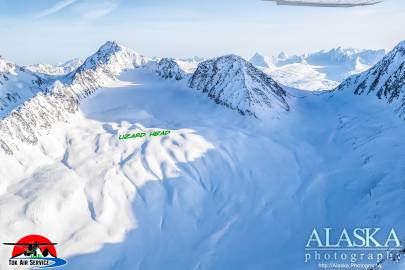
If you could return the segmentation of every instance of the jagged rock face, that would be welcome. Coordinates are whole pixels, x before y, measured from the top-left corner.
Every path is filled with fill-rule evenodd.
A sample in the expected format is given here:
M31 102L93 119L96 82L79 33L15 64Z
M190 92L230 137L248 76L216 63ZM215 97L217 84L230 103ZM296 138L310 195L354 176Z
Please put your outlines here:
M344 81L335 90L353 90L356 95L369 94L373 93L380 99L386 99L388 103L399 102L396 109L401 117L405 117L405 94L404 96L405 88L405 40L398 45L374 66L370 69L360 74L352 76Z
M289 110L289 106L286 100L286 92L274 80L247 61L236 55L229 55L206 61L199 64L197 69L189 81L189 86L205 93L217 103L222 104L243 114L247 114L256 116L260 111L279 108L285 110Z
M161 77L165 79L169 79L173 78L177 80L181 80L185 77L185 73L180 67L174 59L166 58L162 58L158 63L156 69L156 73Z

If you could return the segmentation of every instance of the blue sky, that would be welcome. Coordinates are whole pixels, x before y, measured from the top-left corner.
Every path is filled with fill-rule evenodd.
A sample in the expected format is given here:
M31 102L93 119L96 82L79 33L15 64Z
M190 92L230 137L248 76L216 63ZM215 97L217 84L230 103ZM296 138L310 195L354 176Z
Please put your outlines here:
M0 55L19 64L38 63L58 63L75 57L84 58L96 50L103 43L108 40L115 40L125 46L149 56L161 56L184 57L196 55L210 57L233 52L247 58L257 51L267 55L276 54L282 51L292 54L303 53L340 46L346 47L390 49L405 38L404 18L405 14L405 0L389 0L374 6L347 8L329 8L278 6L273 3L256 0L132 0L40 0L33 1L21 0L0 0Z

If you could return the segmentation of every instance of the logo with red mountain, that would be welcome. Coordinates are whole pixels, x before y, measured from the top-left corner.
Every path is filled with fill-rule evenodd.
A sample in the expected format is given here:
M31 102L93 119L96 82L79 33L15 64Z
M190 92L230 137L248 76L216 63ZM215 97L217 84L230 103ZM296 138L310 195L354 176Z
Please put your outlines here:
M39 235L29 235L22 238L15 243L3 243L4 245L13 246L11 257L9 260L9 265L14 266L29 266L33 269L50 268L54 267L58 267L67 264L66 260L58 258L56 248L57 243L52 242L47 238L43 236Z

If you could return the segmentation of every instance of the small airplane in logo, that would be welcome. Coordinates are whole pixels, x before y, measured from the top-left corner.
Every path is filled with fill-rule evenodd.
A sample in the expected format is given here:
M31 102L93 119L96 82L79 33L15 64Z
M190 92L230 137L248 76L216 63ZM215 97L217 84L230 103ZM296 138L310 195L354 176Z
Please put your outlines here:
M11 257L9 260L9 265L12 266L29 265L33 266L32 269L36 269L51 268L58 267L66 264L67 261L57 256L57 252L55 247L58 243L51 242L49 239L41 235L33 234L31 235L27 235L23 237L16 242L7 242L2 244L9 246L13 246Z
M264 1L269 1L276 2L278 6L279 5L305 6L322 7L348 7L363 6L374 5L383 2L383 0L261 0Z
M23 251L19 253L14 255L12 258L19 257L17 256L23 255L33 257L37 257L41 255L46 258L50 253L53 257L53 254L46 248L43 250L41 250L41 247L46 246L53 246L58 244L56 243L39 243L36 241L33 243L2 243L5 245L9 245L21 247Z

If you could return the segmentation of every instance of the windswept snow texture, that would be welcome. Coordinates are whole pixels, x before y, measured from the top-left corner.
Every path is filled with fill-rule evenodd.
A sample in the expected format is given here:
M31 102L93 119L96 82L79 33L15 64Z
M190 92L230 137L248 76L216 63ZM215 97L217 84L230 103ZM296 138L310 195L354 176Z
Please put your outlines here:
M243 114L255 115L259 114L263 111L268 111L270 110L277 111L281 109L288 111L289 106L286 100L286 92L276 82L267 75L239 56L233 55L228 55L200 63L190 80L189 86L203 92L217 103L238 111Z
M69 260L64 269L109 270L158 270L162 269L235 270L312 270L318 268L318 261L304 262L305 246L313 229L329 227L336 229L362 227L395 228L400 238L405 239L405 181L404 121L393 113L393 106L373 95L354 95L356 79L341 91L314 93L288 88L282 89L265 74L241 58L232 55L201 62L191 80L164 79L146 66L148 59L109 41L79 68L54 85L50 95L41 92L14 114L5 118L10 133L18 144L12 155L0 150L0 240L10 242L28 234L42 234L58 243L58 255ZM262 118L251 117L217 104L208 97L217 98L233 106L249 103L251 111L269 105L245 102L244 97L261 92L269 96L271 111ZM399 68L403 50L401 44L377 65L386 68L378 68L372 75L383 78L391 95L396 81ZM31 144L18 141L15 134L31 135L22 128L26 123L36 135L39 129L38 119L54 119L56 111L68 121L56 121ZM171 129L169 136L137 138L120 142L119 134ZM0 270L6 270L11 249L0 244ZM81 101L79 108L73 107L75 114L66 114L67 96ZM385 270L402 270L405 266L403 259L400 263L384 262ZM237 97L222 95L231 89L237 92ZM9 70L13 74L14 66L4 65Z
M383 1L383 0L377 1L379 0L262 0L265 1L271 1L275 2L279 5L284 5L303 6L324 7L352 7L361 6L374 5Z
M341 82L349 76L359 73L366 70L378 62L385 54L385 50L372 50L346 49L340 47L326 51L321 51L309 54L301 55L288 56L284 53L280 53L278 56L268 57L257 53L251 58L250 62L260 68L278 82L284 85L300 89L311 90L329 90L335 88Z

